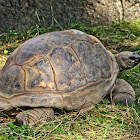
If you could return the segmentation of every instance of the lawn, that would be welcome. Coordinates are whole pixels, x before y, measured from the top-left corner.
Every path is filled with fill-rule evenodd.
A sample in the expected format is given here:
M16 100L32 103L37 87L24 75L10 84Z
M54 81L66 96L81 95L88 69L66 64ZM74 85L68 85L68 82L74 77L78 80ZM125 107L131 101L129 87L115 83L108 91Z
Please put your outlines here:
M89 140L95 139L99 140L106 139L104 140L133 139L140 139L140 129L139 131L140 123L140 103L137 102L140 97L140 64L130 70L125 71L121 73L118 77L126 80L134 88L136 95L136 99L135 103L130 106L116 105L110 102L109 96L107 97L92 110L86 113L87 114L80 115L76 112L72 112L58 115L56 119L49 122L44 122L40 124L36 124L35 126L20 126L15 124L15 119L6 115L0 111L0 140L15 140L19 139L40 140L46 139L59 140ZM101 40L105 47L109 50L114 54L118 53L122 51L134 51L140 55L140 20L137 20L133 22L124 21L120 23L116 22L109 26L87 26L83 24L79 23L73 23L68 29L76 29L80 30L97 37ZM24 32L21 31L15 32L10 29L9 33L4 33L0 35L0 69L2 68L11 52L22 43L30 38L43 33L48 32L60 30L64 30L62 27L58 26L53 27L41 28L38 25L30 27L32 28L26 27L28 31Z

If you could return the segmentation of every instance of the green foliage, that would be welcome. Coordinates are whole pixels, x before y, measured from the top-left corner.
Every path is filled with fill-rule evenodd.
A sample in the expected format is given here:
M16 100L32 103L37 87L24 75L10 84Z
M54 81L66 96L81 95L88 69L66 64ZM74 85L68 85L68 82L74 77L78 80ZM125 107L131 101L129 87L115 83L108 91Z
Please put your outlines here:
M106 47L112 51L116 53L118 52L127 50L132 51L139 51L140 43L140 38L139 40L140 34L140 20L137 20L133 22L124 21L120 23L121 22L113 22L115 23L109 26L86 26L83 24L71 24L71 27L69 28L74 28L78 29L87 33L95 36L99 38L105 46Z
M62 30L60 26L54 26L46 28L41 28L37 25L35 26L33 26L29 29L29 27L27 26L24 27L29 30L25 31L27 32L20 31L16 32L14 32L11 30L10 29L9 33L2 33L0 36L0 54L3 54L4 53L5 55L4 50L7 50L9 53L14 51L18 46L27 40L40 34L44 33L58 30Z
M80 30L92 35L93 35L99 38L107 48L116 53L119 51L129 50L132 51L137 51L140 53L139 49L140 45L140 38L139 40L140 32L140 20L137 20L133 22L124 21L120 23L121 22L116 22L113 24L109 26L97 26L91 25L93 26L87 26L83 24L79 23L72 23L68 29L72 29L72 28ZM31 38L37 35L48 32L60 30L65 30L60 26L52 26L45 28L40 28L39 25L35 25L37 26L31 26L29 29L29 26L25 26L25 29L28 31L21 31L15 32L11 30L10 29L9 33L4 33L0 35L0 52L1 54L5 51L3 50L8 50L10 54L10 52L11 52L22 43L30 38Z
M4 50L4 54L7 54L8 52L8 50Z

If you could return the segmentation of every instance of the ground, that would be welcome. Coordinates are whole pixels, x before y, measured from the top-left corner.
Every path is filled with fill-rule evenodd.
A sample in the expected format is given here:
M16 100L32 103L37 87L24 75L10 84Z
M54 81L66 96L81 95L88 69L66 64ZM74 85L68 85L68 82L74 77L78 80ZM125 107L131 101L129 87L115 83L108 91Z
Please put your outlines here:
M93 109L85 114L81 115L75 112L67 113L58 115L57 119L52 119L49 123L44 121L44 122L40 124L38 123L34 126L19 126L15 124L15 119L4 114L0 111L0 140L15 139L37 139L68 140L83 140L96 139L100 140L105 139L112 139L116 140L121 139L127 140L130 139L140 139L140 129L139 131L140 123L140 112L138 100L140 97L140 64L130 70L125 71L117 77L122 78L132 85L136 93L136 100L134 104L130 106L115 105L111 103L109 97L106 98ZM97 27L93 25L89 27L79 23L74 23L68 28L75 28L97 37L101 40L105 47L113 53L115 54L119 52L127 50L137 52L140 56L140 21L138 20L133 22L129 22L125 21L121 23L116 22L110 26L97 26ZM25 32L15 32L10 30L9 33L4 33L0 35L0 68L2 68L11 52L22 43L26 40L32 37L42 33L47 32L58 30L64 30L60 27L53 27L41 28L38 26L32 27Z

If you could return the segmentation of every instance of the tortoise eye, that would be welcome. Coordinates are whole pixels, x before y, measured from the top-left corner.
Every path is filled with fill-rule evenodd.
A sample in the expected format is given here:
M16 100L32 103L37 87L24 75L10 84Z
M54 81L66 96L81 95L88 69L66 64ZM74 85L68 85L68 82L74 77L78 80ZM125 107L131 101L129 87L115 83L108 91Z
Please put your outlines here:
M134 60L138 59L137 58L133 56L130 56L129 59Z

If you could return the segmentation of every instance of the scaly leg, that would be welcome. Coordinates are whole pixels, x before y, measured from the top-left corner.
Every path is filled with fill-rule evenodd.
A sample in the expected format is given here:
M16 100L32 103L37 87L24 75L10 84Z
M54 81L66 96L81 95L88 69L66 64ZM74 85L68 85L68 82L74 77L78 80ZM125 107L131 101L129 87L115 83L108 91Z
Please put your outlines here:
M32 108L34 109L30 109L23 111L16 115L16 119L18 123L22 123L24 125L33 125L37 123L38 122L45 121L43 120L48 120L50 118L54 117L54 110L49 108Z
M131 85L126 82L125 80L121 79L117 79L115 84L115 88L114 86L112 93L112 98L115 104L122 104L124 105L133 103L135 99L135 94L134 90Z

